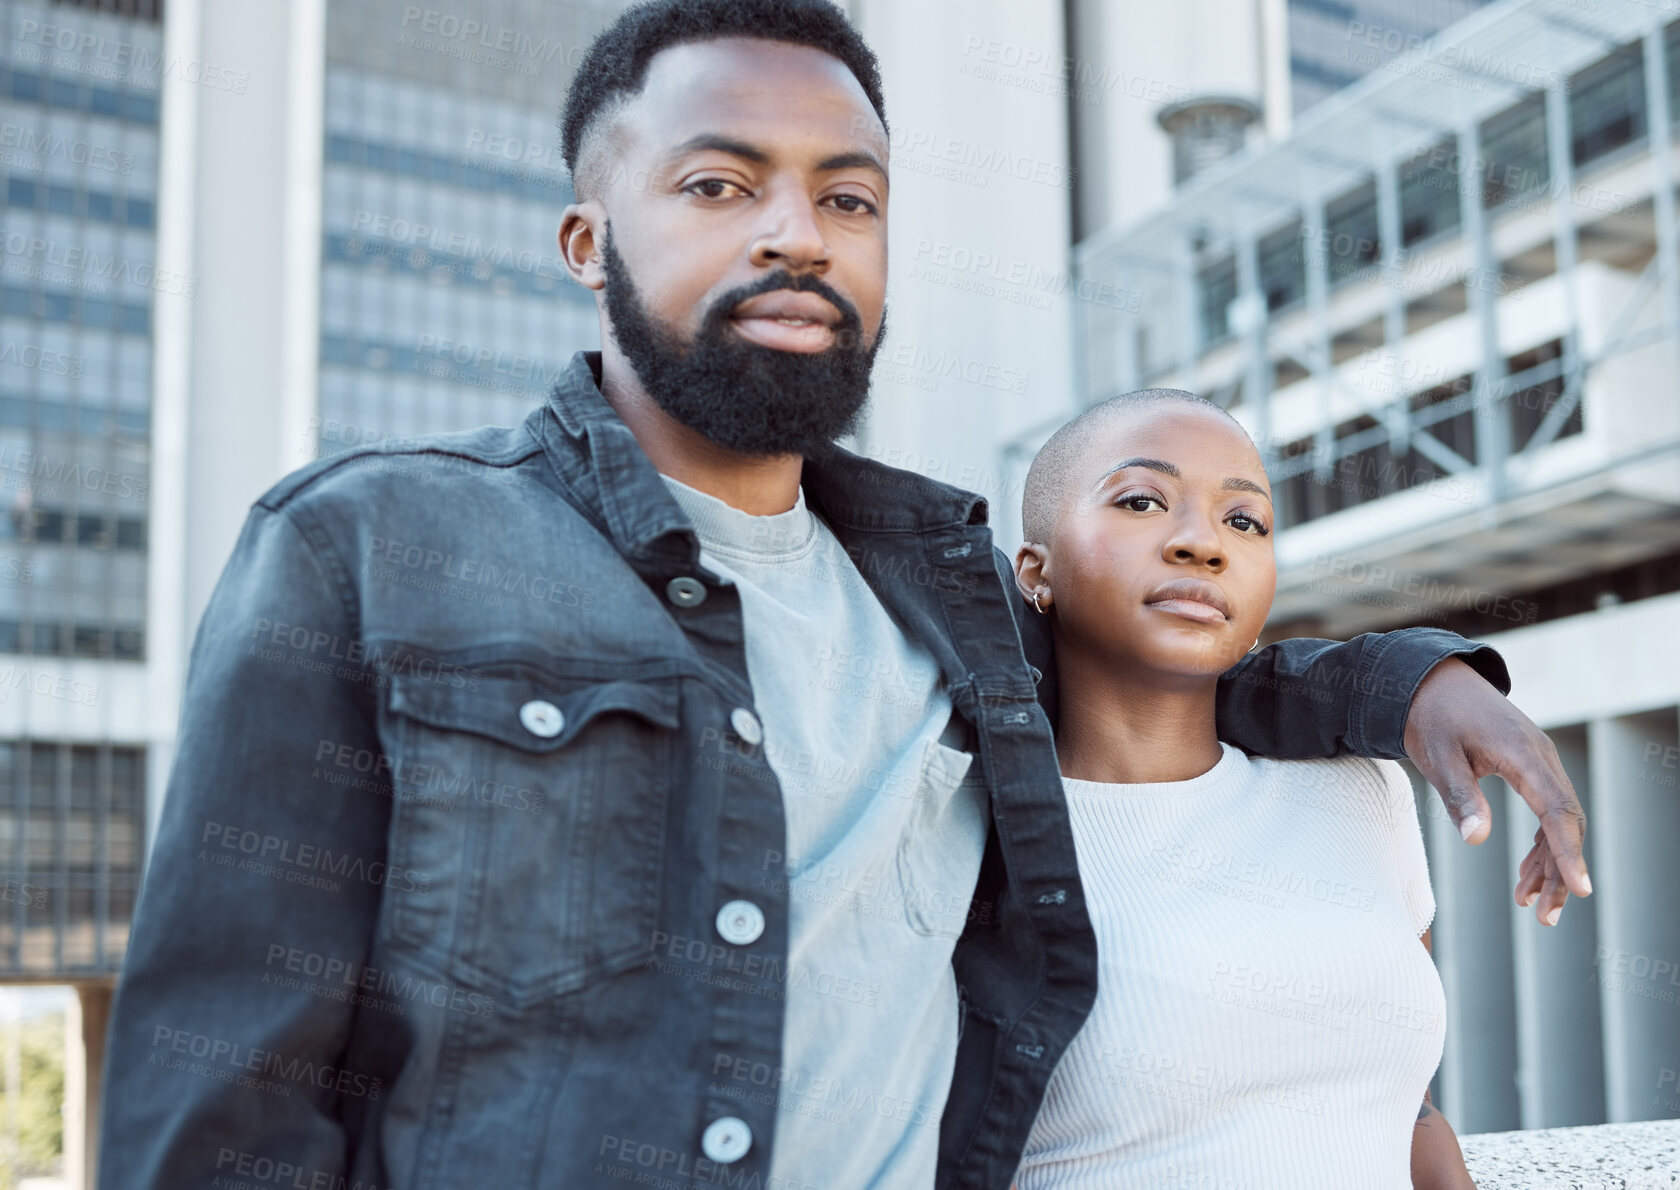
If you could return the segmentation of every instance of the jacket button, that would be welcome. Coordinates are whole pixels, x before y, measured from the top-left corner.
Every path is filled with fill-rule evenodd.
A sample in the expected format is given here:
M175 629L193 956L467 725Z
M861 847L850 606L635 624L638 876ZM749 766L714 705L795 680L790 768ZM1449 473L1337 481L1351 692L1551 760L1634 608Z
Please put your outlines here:
M670 580L666 587L666 594L671 603L681 608L691 608L703 603L707 597L707 591L703 583L691 576L679 576Z
M719 1164L730 1164L738 1161L745 1156L751 1147L752 1135L749 1126L742 1120L736 1117L724 1117L714 1121L705 1129L702 1139L702 1151L708 1159Z
M564 725L564 715L557 706L545 700L531 700L522 705L519 711L519 717L523 726L534 735L543 738L553 738L560 733Z
M763 740L763 733L760 721L751 711L744 707L737 707L730 714L730 724L735 733L749 746L757 746Z
M727 903L720 909L716 917L716 927L719 934L725 941L736 946L746 946L756 941L763 933L765 926L765 917L759 906L747 900L735 900Z

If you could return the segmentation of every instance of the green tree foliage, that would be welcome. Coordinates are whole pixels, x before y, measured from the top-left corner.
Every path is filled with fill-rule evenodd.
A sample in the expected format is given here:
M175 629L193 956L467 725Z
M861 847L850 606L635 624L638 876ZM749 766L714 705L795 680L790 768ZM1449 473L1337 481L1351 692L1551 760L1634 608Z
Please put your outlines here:
M16 1026L20 1032L20 1080L15 1106L0 1080L0 1187L10 1190L20 1178L53 1175L62 1171L65 1044L65 1016L58 1014L27 1021ZM0 1074L3 1074L9 1040L5 1036L6 1026L0 1023ZM14 1118L17 1129L18 1149L14 1155L12 1144Z

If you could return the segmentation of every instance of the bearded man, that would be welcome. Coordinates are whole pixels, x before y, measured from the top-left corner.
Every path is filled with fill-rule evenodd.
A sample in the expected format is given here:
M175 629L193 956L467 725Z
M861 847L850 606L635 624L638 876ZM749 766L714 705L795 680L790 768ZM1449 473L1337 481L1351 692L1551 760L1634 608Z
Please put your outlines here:
M976 495L854 456L834 444L858 422L885 322L890 141L875 57L825 0L659 0L627 11L593 45L568 96L561 132L577 195L559 227L563 260L599 302L602 351L583 354L526 423L357 450L297 470L259 498L198 629L174 766L114 1014L104 1115L103 1185L164 1190L225 1184L524 1190L615 1185L1007 1188L1052 1069L1091 1007L1096 961L1052 740L1053 686L1041 618L1023 610ZM1344 642L1288 641L1257 651L1222 684L1223 738L1266 755L1411 754L1478 835L1489 821L1475 778L1505 771L1541 811L1562 864L1538 845L1518 890L1548 910L1581 881L1579 807L1538 730L1503 700L1504 667L1492 651L1442 631L1416 630Z

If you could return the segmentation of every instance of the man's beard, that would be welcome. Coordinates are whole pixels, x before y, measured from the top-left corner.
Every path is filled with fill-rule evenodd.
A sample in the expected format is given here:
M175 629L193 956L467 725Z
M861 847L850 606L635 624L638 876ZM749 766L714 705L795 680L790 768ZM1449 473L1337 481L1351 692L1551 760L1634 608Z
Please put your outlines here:
M816 454L856 427L866 403L872 366L885 334L885 313L873 344L864 345L860 318L854 306L813 274L782 271L723 294L709 306L691 343L684 341L650 314L612 241L609 226L602 240L606 306L617 345L650 397L665 413L720 447L749 456ZM746 341L729 325L731 311L750 297L780 289L815 292L841 312L833 347L818 353L786 352Z

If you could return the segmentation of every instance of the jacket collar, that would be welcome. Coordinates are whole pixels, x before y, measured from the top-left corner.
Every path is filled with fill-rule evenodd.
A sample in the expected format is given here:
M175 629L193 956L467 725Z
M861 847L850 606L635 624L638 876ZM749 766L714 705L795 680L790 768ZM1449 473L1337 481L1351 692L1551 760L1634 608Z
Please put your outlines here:
M691 525L638 442L600 392L601 353L578 351L559 378L545 406L527 420L556 473L582 511L603 527L621 553L631 558L661 555L691 566L698 560L698 542ZM863 532L912 532L985 523L987 506L982 496L833 447L805 460L802 476L808 501L842 538L848 530Z

